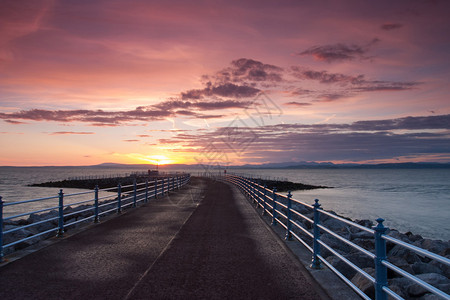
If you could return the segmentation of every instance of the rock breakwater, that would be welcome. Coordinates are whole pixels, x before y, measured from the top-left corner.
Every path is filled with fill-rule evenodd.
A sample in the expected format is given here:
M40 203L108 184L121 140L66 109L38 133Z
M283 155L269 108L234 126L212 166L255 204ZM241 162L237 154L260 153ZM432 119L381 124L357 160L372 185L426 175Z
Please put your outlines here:
M327 188L331 188L333 187L324 186L312 185L288 181L266 180L262 179L256 182L262 186L266 185L267 188L273 190L276 186L277 192L283 192L299 190L307 190L316 189Z
M387 257L388 261L405 271L417 277L450 295L450 267L437 261L433 260L394 243L387 241ZM370 233L349 225L325 214L321 214L321 224L349 241L375 254L374 236ZM375 272L373 259L328 233L321 233L321 240L347 259L374 277ZM389 288L405 299L414 299L429 300L438 298L417 284L397 273L388 269L388 276ZM424 238L420 235L409 232L402 233L392 228L387 234L394 238L450 259L450 241L436 240ZM374 299L375 292L373 283L360 274L327 249L322 246L322 256L364 292ZM313 210L296 203L293 208L313 220ZM312 224L306 220L293 214L294 222L308 229L312 234ZM354 220L339 216L368 228L373 228L375 224L370 220ZM312 240L306 236L305 240L312 244Z

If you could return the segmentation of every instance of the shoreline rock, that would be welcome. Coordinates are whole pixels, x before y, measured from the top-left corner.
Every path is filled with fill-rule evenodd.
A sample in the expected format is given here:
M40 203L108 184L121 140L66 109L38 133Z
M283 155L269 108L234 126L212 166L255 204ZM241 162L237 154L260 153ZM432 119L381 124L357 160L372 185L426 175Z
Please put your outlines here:
M283 192L301 190L322 189L328 188L332 188L333 187L323 186L319 186L300 183L297 183L289 181L285 181L267 180L261 179L258 181L260 185L266 185L269 189L273 190L274 186L275 187L277 188L277 192Z
M111 192L117 192L117 187L119 183L123 186L129 185L133 184L135 179L137 184L144 183L148 178L150 183L154 178L150 178L147 176L127 176L123 177L108 178L88 179L70 179L58 181L53 181L41 183L31 184L28 186L39 187L48 187L67 188L90 189L94 189L97 185L99 189L114 188ZM133 190L133 186L128 188L123 188L122 191L129 191Z
M450 267L388 241L387 246L387 259L396 266L434 286L450 295ZM334 219L321 213L321 224L336 233L370 252L375 253L374 238L372 234ZM321 233L321 240L330 246L341 255L365 271L370 274L374 273L374 261L366 255L327 233ZM391 229L387 235L450 259L450 241L436 240L424 238L420 235L409 232L402 233L395 229ZM388 269L389 288L406 299L433 299L434 295L410 280L403 277L395 272ZM324 247L322 247L322 256L357 286L373 298L374 294L373 284ZM293 213L294 221L313 233L311 223ZM374 226L374 222L370 220L353 220L339 216L370 229ZM312 219L313 215L312 210L296 204L293 208ZM311 243L310 237L305 237L306 242ZM336 215L333 211L327 211ZM304 237L299 230L300 236Z

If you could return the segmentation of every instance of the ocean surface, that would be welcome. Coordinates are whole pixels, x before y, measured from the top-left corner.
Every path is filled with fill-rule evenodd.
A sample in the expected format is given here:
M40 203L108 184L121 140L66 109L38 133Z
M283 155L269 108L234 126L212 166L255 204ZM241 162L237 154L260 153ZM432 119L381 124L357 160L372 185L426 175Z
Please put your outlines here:
M323 208L353 219L367 219L374 220L380 217L385 219L385 225L403 232L409 231L427 238L450 240L450 169L235 169L228 172L284 179L296 182L334 187L329 189L319 189L304 191L293 191L293 198L312 204L317 197ZM5 202L9 202L32 199L57 195L59 188L29 187L28 184L61 180L81 176L100 176L114 174L122 174L145 171L148 169L144 166L137 168L73 167L32 167L22 168L0 167L0 194ZM64 189L65 194L85 191L77 189ZM183 170L195 175L200 171L196 170Z

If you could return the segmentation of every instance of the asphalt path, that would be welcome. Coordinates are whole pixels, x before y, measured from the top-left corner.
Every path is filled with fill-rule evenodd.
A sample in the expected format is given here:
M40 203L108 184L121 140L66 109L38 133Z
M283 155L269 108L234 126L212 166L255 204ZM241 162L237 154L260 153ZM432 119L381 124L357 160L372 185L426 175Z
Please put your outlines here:
M65 238L58 242L0 268L0 299L215 299L329 299L293 255L275 235L241 194L234 188L224 183L202 179L194 179L191 185L162 199L158 199L84 231Z

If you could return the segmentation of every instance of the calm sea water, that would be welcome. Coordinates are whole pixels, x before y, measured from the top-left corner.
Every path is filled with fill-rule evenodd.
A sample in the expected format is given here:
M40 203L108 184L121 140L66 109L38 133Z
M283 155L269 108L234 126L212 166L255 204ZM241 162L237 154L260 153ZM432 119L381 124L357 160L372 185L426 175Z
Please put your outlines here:
M450 169L318 169L270 170L240 170L236 173L257 174L263 176L283 177L294 182L335 187L331 189L319 189L304 191L293 191L293 198L313 204L314 199L318 199L324 209L334 211L341 215L355 219L367 219L374 220L380 217L385 219L384 225L405 232L410 231L428 238L450 240Z
M312 204L316 198L320 200L323 208L354 219L367 219L374 220L379 217L384 217L386 226L405 232L410 231L428 238L450 240L450 169L299 169L294 170L276 169L253 169L245 170L239 169L232 172L284 178L296 182L335 187L331 189L320 189L305 191L293 191L293 198ZM147 171L146 167L125 169L121 168L43 167L17 168L0 167L0 194L5 202L9 202L44 197L58 194L59 188L28 187L27 184L59 180L77 176L119 174L131 173L138 171ZM65 193L71 193L81 191L76 189L64 189ZM199 170L192 170L195 175Z

